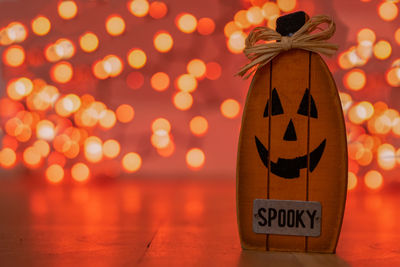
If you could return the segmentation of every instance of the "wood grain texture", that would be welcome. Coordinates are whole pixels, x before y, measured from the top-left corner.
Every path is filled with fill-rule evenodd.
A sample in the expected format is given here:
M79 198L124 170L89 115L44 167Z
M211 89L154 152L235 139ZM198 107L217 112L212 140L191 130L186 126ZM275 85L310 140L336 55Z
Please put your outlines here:
M255 134L264 145L268 147L268 119L262 120L252 120L247 118L263 118L264 110L270 94L270 67L265 67L256 73L254 77L248 93L246 105L244 111L242 122L241 138L239 141L240 152L238 154L238 162L240 162L237 169L238 177L243 177L248 176L253 178L252 183L244 179L237 179L237 196L240 198L236 201L241 204L238 208L238 223L242 246L247 249L252 249L265 250L266 240L265 235L255 234L252 230L252 214L253 200L256 198L267 198L267 182L268 170L259 160L258 164L254 164L254 158L242 156L248 154L253 155L257 155L257 149L255 145Z
M272 63L272 88L276 89L279 95L284 112L283 114L277 115L271 117L271 138L270 161L277 163L279 158L290 159L307 155L308 116L296 114L308 84L309 62L309 53L302 50L291 50L277 56ZM286 179L271 172L269 194L271 199L296 200L306 200L307 168L300 169L299 178ZM305 251L305 237L299 236L270 235L268 245L270 250L279 251ZM284 141L284 135L290 120L292 120L294 125L297 137L297 141Z
M345 202L347 185L347 149L345 127L340 102L334 81L327 67L319 55L302 50L291 50L277 56L273 61L255 74L248 95L244 111L238 152L237 171L237 206L239 230L243 248L284 251L334 252L340 231ZM251 224L253 219L252 204L255 198L261 198L290 200L319 201L322 205L321 237L309 237L253 234ZM254 139L256 135L268 155L265 162L257 150ZM295 130L295 138L287 138L290 123ZM265 101L269 101L269 112L266 118L265 111ZM265 237L265 245L263 249L261 236ZM273 105L279 97L279 107ZM274 108L281 111L274 113Z
M400 220L399 197L400 185L395 183L376 192L366 191L362 186L358 186L348 194L343 228L336 254L251 251L241 249L237 229L235 203L235 183L232 176L205 176L185 177L181 179L161 177L126 177L96 184L96 178L84 186L61 187L37 183L38 179L14 172L12 178L7 179L3 171L0 182L0 266L167 266L264 266L286 266L290 267L335 266L391 267L400 265L400 252L399 248L400 232L397 225ZM396 178L388 176L388 180Z

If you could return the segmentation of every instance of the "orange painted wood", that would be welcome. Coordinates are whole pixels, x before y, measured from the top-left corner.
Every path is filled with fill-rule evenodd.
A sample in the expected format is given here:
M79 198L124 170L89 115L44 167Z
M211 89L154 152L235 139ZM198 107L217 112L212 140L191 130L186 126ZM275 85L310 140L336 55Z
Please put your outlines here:
M254 164L254 158L250 157L242 157L239 152L238 157L239 164L237 169L238 177L250 176L252 180L240 179L237 180L237 195L240 196L240 207L238 207L238 222L242 246L249 249L257 249L261 250L265 249L266 241L265 236L253 233L252 228L252 213L253 199L258 198L267 198L268 190L267 179L268 171L263 164ZM243 147L242 153L247 153L254 156L258 153L255 144L254 145L256 135L264 145L268 147L268 120L263 119L257 120L246 119L249 118L263 118L264 109L269 98L270 92L269 88L270 84L270 68L265 67L258 71L254 77L248 93L246 105L243 115L241 136L239 148Z
M344 120L336 87L329 70L319 55L302 50L290 50L279 55L256 73L251 84L243 115L239 144L237 166L237 206L239 231L243 248L248 249L287 251L334 252L339 234L343 215L347 185L347 150ZM316 201L322 204L321 236L314 237L256 234L252 230L253 211L252 204L255 198L290 200ZM263 161L257 149L255 137L261 142L264 148L269 151L268 162ZM290 128L294 129L295 135L288 135ZM267 100L269 112L265 114ZM276 101L277 97L280 102L277 109ZM261 236L265 239L263 244Z

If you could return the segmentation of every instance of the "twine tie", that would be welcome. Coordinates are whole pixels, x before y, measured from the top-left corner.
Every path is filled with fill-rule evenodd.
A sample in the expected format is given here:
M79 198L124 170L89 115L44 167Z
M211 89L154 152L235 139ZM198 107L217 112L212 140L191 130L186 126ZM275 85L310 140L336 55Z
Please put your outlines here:
M277 32L266 27L257 27L252 30L246 39L244 53L250 61L250 62L241 68L237 74L238 75L247 79L256 71L260 68L264 66L280 53L292 49L301 49L330 56L334 55L338 47L336 44L325 42L334 34L336 27L334 21L329 17L325 15L319 15L311 18L296 32L291 36L283 36ZM329 24L325 29L320 28L320 24ZM257 43L260 41L265 41L262 43ZM313 32L318 29L320 31Z

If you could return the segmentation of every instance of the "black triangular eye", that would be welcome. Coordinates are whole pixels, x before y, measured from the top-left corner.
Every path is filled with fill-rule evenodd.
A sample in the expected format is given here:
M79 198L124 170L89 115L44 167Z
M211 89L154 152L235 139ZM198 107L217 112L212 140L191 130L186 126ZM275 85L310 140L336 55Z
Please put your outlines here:
M276 89L274 88L272 92L272 115L277 115L282 114L284 113L279 96ZM267 117L269 113L269 101L268 100L264 111L264 117Z
M309 93L309 89L306 89L306 90L302 99L297 113L301 115L308 116L308 109ZM318 113L316 107L315 102L311 94L311 105L310 116L314 118L318 118Z

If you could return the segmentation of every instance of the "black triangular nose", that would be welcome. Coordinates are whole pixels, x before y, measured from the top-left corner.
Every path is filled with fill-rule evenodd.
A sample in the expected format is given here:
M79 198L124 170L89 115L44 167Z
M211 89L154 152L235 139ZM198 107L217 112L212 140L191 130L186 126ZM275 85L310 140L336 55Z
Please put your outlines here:
M297 137L293 122L292 121L291 119L290 121L285 132L284 136L284 140L289 141L296 141L297 139Z

